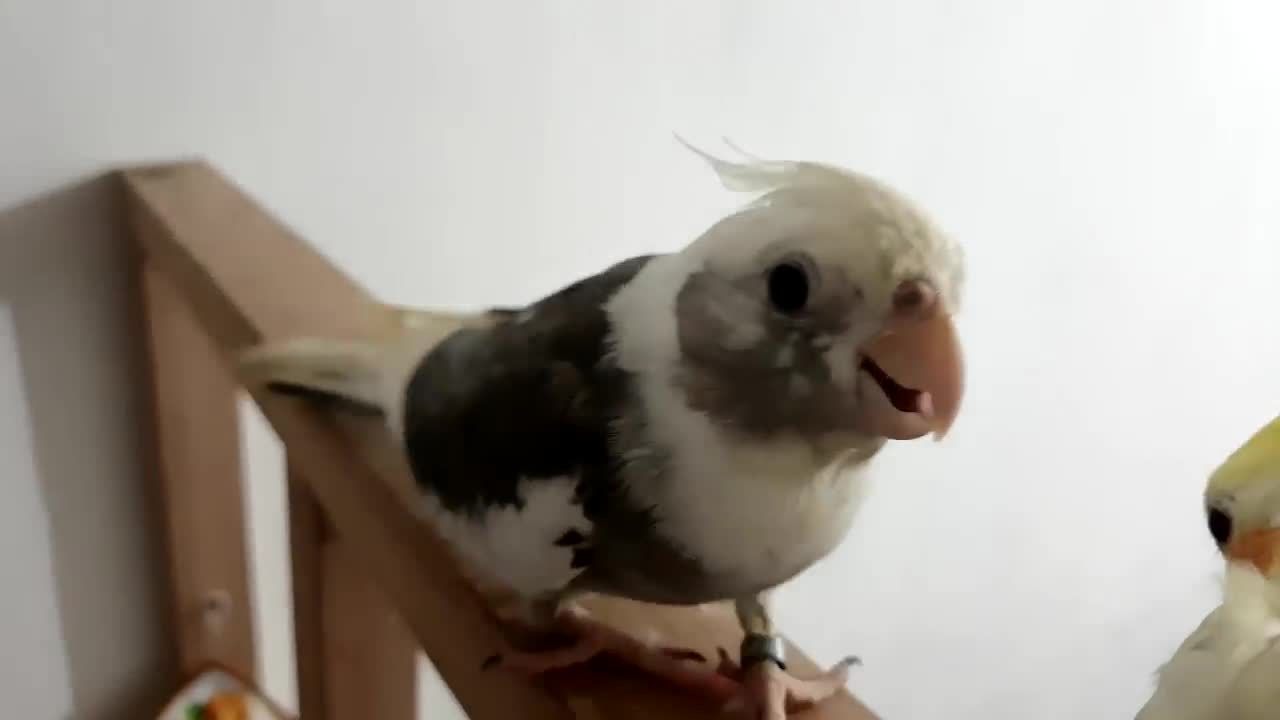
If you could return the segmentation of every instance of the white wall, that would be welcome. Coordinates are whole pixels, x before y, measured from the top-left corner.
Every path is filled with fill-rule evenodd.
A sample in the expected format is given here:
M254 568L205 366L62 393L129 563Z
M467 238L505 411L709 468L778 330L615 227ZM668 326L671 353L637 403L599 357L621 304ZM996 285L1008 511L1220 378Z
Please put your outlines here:
M91 717L91 702L136 696L164 663L153 553L148 547L129 392L131 358L119 267L93 186L32 209L31 199L116 163L192 154L208 156L366 284L397 302L454 305L524 301L626 254L679 247L734 201L669 136L675 129L705 140L724 133L757 153L833 160L881 175L918 197L970 250L972 283L962 330L970 349L973 388L962 420L947 444L894 447L864 519L842 551L781 594L784 625L824 662L851 651L865 658L850 685L887 718L1130 717L1149 691L1151 672L1212 603L1216 570L1198 502L1205 472L1280 406L1280 338L1271 315L1280 304L1280 135L1280 49L1270 39L1280 12L1263 0L1170 0L810 2L623 3L329 2L32 2L0 1L0 208L23 207L0 218L0 413L7 472L0 494L0 635L41 643L21 661L0 663L0 695L30 719ZM257 423L247 440L259 481L254 513L264 534L263 596L282 595L276 450ZM280 654L283 615L263 618L269 654ZM272 661L272 688L292 692Z

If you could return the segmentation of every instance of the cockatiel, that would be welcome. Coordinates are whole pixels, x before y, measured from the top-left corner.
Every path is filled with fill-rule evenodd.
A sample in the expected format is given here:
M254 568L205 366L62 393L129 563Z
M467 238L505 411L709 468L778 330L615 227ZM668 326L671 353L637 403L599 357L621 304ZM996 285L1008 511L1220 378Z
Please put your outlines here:
M1223 601L1202 622L1160 670L1157 688L1135 720L1280 720L1280 574L1280 418L1275 419L1250 438L1211 474L1205 494L1208 529L1226 561Z
M849 662L808 680L788 675L768 608L768 592L830 553L848 532L864 492L871 460L887 441L945 435L958 415L963 389L962 357L953 320L963 281L962 250L903 195L868 176L813 162L723 160L697 150L730 189L756 196L678 252L630 258L521 308L499 308L468 316L420 311L421 329L385 343L304 338L250 350L240 365L246 382L382 413L402 446L421 493L423 514L479 584L516 594L523 624L570 633L568 647L502 653L499 664L531 674L578 663L602 651L723 700L728 677L594 621L573 599L587 592L656 603L690 605L732 600L744 632L731 700L771 719L829 696L843 686Z

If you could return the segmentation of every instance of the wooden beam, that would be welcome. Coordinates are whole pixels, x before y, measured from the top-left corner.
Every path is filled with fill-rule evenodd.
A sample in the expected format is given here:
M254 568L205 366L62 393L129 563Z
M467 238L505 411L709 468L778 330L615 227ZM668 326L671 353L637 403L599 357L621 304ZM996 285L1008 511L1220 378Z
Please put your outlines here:
M299 717L308 720L332 720L334 716L327 711L326 695L328 690L324 649L324 550L329 534L323 512L306 484L291 467L288 473L288 499L290 558L292 573L292 590L295 662Z
M334 535L309 487L295 468L289 474L290 545L293 568L294 625L300 718L307 720L417 720L417 660L418 644L382 592L369 581L356 556Z
M241 191L203 163L185 164L124 172L126 195L146 253L163 265L175 284L179 284L224 355L260 341L309 334L357 336L381 331L371 297L281 225ZM304 478L335 528L395 605L467 714L481 720L510 717L514 707L528 720L566 720L572 716L556 694L508 673L483 673L481 663L501 639L500 631L456 573L435 538L412 517L391 484L379 476L362 459L361 450L330 418L293 401L268 395L254 397L285 445L297 476Z
M171 614L181 671L189 676L210 661L218 662L248 679L257 677L241 474L237 385L185 299L154 263L144 261L141 271L141 298L146 327L146 355L150 365L149 380L151 468L162 502L168 566L171 582ZM142 234L155 234L155 228L137 228Z
M379 587L367 579L360 556L338 538L326 546L324 563L325 581L325 658L329 692L327 696L330 720L417 720L417 660L418 644Z
M659 681L633 673L587 670L590 682L555 687L527 681L511 673L480 670L481 660L500 645L501 631L457 572L434 534L414 517L406 502L407 472L398 453L391 452L381 428L361 421L337 421L294 400L267 395L254 397L289 450L291 458L351 552L396 607L466 712L478 720L519 717L535 720L597 717L631 719L659 717L681 720L714 716L713 710L680 696ZM258 342L315 334L331 337L357 337L385 331L394 321L372 297L221 175L203 163L187 162L122 173L147 251L170 273L225 354ZM656 631L715 656L716 647L736 648L741 635L728 608L664 608L603 599L592 607L631 632ZM846 692L805 716L813 720L868 720L874 717ZM816 668L796 649L792 665L802 673Z

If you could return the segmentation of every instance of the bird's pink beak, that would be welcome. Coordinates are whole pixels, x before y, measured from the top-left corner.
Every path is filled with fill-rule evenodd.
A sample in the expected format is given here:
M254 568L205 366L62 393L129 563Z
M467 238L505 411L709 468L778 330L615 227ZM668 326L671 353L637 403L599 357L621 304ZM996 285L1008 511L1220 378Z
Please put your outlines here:
M902 283L895 293L892 314L881 334L865 345L862 351L859 388L862 426L866 431L893 439L914 439L931 432L939 440L946 435L958 415L964 390L964 370L960 346L951 316L945 312L936 291L926 282L913 280Z

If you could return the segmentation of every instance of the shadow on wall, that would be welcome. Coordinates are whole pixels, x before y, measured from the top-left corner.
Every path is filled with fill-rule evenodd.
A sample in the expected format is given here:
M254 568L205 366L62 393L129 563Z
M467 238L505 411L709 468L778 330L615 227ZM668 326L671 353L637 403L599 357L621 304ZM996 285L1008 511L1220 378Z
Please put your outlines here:
M163 596L163 560L156 530L158 520L143 468L140 331L133 308L133 273L127 252L119 189L111 178L100 176L0 213L0 304L9 306L15 328L19 367L28 405L36 471L46 511L57 605L71 694L72 720L130 720L154 716L175 681L167 626L168 612Z

